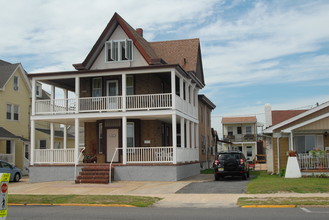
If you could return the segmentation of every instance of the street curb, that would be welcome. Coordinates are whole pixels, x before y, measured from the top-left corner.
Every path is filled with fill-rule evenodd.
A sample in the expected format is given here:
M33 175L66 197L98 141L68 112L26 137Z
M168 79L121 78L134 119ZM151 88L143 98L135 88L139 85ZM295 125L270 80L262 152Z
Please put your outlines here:
M244 205L246 206L241 206L241 208L295 208L298 206L296 205Z
M10 203L7 205L12 206L76 206L93 207L137 207L132 205L118 204L46 204L32 203L28 204L14 203Z

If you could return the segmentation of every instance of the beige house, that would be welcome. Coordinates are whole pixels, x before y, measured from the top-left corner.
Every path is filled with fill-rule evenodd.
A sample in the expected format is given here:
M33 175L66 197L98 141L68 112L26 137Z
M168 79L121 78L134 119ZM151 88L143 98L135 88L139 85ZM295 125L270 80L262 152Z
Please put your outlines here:
M29 127L30 123L29 119L31 94L31 88L25 72L21 64L13 64L0 60L0 159L16 165L17 167L21 168L23 173L27 174L27 167L29 163L26 157L25 157L29 150Z
M316 149L328 153L329 149L329 138L328 134L329 130L329 102L327 102L308 110L272 110L270 105L265 105L266 128L263 132L265 135L265 144L267 151L267 162L268 172L278 173L281 168L286 168L287 165L288 151L296 151L298 156L299 164L301 169L315 168L308 167L304 167L305 164L301 164L301 158L308 158L308 165L311 166L312 157L310 157L310 152ZM325 164L323 168L328 169L328 164Z
M199 159L199 135L198 92L205 86L203 72L200 44L199 39L190 39L155 42L149 42L143 38L143 29L134 29L120 16L116 12L83 62L79 64L74 64L76 71L29 74L32 81L32 91L35 91L38 83L45 83L51 86L54 92L55 88L64 90L64 97L58 97L52 92L50 99L46 100L38 100L32 95L31 143L35 143L37 129L35 124L42 122L66 125L63 127L74 126L76 134L83 126L85 133L84 141L80 141L79 134L75 136L75 145L73 149L68 148L57 151L53 148L41 150L36 144L32 144L31 171L30 181L41 181L71 179L75 178L75 174L84 167L91 168L88 164L79 164L79 157L81 150L96 163L92 167L96 169L108 169L110 162L115 165L115 179L122 180L177 180L199 173L200 168ZM82 175L76 182L108 182L108 176L103 180L88 180ZM73 98L68 97L68 90L75 94ZM50 144L54 146L54 133ZM56 155L56 160L48 155Z
M254 116L247 117L223 117L222 120L223 141L222 146L225 151L230 150L243 152L246 157L250 161L254 160L257 154L257 118Z
M202 169L206 169L211 167L213 160L214 162L214 157L217 151L217 135L213 129L211 127L211 114L212 110L216 108L215 104L212 103L205 95L201 94L199 96L198 94L199 110L199 136L200 134L199 143L199 155L200 165Z

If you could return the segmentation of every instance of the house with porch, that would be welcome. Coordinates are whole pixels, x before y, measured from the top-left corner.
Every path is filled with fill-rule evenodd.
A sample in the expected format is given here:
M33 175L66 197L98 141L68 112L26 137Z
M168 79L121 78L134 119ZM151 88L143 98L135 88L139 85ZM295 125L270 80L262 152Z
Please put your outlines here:
M251 161L255 159L257 154L257 120L256 116L250 116L246 117L223 117L221 122L222 124L223 138L222 147L225 151L230 150L243 152L247 159L247 160Z
M32 82L32 93L34 94L38 83L50 84L52 92L49 100L38 100L32 94L31 143L35 142L36 123L43 121L56 124L61 124L65 129L69 126L74 126L75 134L79 134L80 126L84 128L84 142L80 141L79 135L75 135L74 148L51 149L40 149L35 144L31 146L30 181L74 180L79 172L84 169L104 169L109 171L109 164L114 165L114 180L177 180L198 174L200 170L199 157L199 140L198 93L205 85L203 73L200 44L199 39L191 39L155 42L149 42L143 38L143 30L133 28L116 12L82 63L74 64L75 71L28 74ZM92 158L93 166L81 162L82 155L86 158ZM81 183L89 181L81 174L77 182ZM55 95L58 89L62 89L64 96L60 97ZM108 181L109 175L105 173L98 175ZM94 179L90 182L103 182ZM69 91L74 97L68 96Z
M29 81L26 75L26 73L21 64L14 64L1 60L0 61L0 159L15 165L21 169L23 174L27 174L29 162L25 157L25 153L28 152L29 146L29 114L31 95L31 89Z
M328 135L329 129L329 101L310 109L296 110L273 110L269 104L265 105L265 111L266 129L263 131L265 144L267 151L267 164L268 172L274 173L278 173L282 168L286 168L287 164L287 160L290 152L296 153L300 168L303 174L312 173L327 170L329 169L328 163L329 157L329 139Z

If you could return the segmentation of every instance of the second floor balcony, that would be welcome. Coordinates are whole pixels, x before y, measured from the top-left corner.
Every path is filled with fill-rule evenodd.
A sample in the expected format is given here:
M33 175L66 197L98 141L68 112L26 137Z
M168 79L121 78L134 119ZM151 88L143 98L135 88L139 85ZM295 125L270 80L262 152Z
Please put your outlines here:
M79 98L54 99L40 100L36 100L35 105L35 115L43 115L66 114L84 113L101 112L135 111L138 110L158 110L175 109L180 110L187 113L192 116L197 117L197 107L175 95L174 96L174 100L172 93L164 93L162 94L152 94L138 95L116 96L87 97Z
M256 134L237 134L233 135L224 135L224 140L226 140L232 142L255 142L256 140Z

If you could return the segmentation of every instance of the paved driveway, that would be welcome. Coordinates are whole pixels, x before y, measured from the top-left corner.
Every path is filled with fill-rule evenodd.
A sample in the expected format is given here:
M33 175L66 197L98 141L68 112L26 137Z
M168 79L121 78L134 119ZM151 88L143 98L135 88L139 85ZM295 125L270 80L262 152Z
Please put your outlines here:
M241 177L227 177L220 181L214 181L214 179L213 178L209 179L210 178L203 180L205 181L197 182L193 182L187 185L176 192L176 193L187 194L238 194L245 193L245 190L247 185L249 181L249 179L246 181L241 179ZM212 174L211 177L213 177Z

